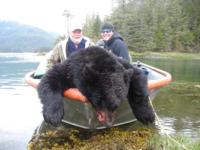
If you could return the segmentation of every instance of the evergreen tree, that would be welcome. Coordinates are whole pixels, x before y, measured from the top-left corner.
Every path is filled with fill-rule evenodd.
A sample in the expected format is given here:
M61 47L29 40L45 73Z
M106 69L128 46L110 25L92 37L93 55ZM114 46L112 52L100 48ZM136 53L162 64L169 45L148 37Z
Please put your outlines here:
M122 35L130 50L141 51L177 51L196 52L200 52L200 0L190 0L192 1L184 0L112 0L113 4L112 14L104 20L112 23L117 31ZM98 15L93 15L88 17L84 28L86 32L91 38L98 39L98 30L100 26L101 22Z
M87 16L86 18L86 22L83 28L83 30L84 34L85 34L91 38L94 40L92 41L96 41L100 38L99 36L99 32L101 24L101 20L98 14L96 14L98 15L94 14L91 16Z

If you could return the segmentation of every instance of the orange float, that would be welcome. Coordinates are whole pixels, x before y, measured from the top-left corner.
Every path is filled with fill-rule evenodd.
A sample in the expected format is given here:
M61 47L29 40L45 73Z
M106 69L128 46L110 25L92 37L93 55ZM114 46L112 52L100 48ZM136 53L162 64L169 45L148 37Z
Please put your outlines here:
M162 87L170 83L172 79L170 74L169 73L165 71L152 66L146 64L140 63L141 66L156 73L161 75L161 77L159 78L153 79L149 78L148 81L148 87L149 91L157 89ZM73 100L77 100L83 102L87 102L87 100L78 89L74 88L72 88L65 91L64 94L65 97ZM26 80L27 84L35 88L37 88L38 85L40 81L40 79L34 79L33 76L34 72L29 72L31 73L27 73L25 77L25 82Z

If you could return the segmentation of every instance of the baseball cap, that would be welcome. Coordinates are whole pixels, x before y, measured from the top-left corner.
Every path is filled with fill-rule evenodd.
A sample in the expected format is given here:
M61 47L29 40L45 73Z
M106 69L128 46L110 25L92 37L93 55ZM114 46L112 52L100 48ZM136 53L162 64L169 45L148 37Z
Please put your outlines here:
M105 32L114 31L114 26L112 24L108 23L104 23L101 27L100 32L104 32L107 31Z
M82 32L82 25L80 24L72 24L70 27L70 31L72 32L76 30L81 30Z

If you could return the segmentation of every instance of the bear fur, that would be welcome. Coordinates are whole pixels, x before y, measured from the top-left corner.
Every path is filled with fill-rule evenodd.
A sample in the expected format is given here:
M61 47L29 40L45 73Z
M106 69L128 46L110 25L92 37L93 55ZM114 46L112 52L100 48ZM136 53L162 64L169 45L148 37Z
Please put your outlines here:
M132 109L133 113L138 120L144 124L154 123L155 118L154 113L152 108L149 104L147 84L147 78L141 69L133 66L127 61L117 57L113 54L99 47L95 46L80 50L71 55L67 60L60 64L56 64L50 69L47 72L42 78L37 91L43 105L43 116L45 121L55 126L56 126L61 122L64 115L64 111L63 94L66 89L73 88L77 88L88 100L96 111L98 120L102 123L108 126L112 126L114 120L114 116L113 114L116 108L120 106L121 102L127 98Z

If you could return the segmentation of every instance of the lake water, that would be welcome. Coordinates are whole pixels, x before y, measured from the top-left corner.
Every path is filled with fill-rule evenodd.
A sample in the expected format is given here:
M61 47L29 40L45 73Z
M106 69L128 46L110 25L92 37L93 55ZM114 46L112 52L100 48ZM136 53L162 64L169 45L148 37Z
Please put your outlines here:
M27 85L24 81L24 74L34 69L38 64L38 60L31 54L4 54L0 53L0 112L0 150L27 150L26 146L32 135L37 126L41 123L42 119L41 113L41 106L37 97L37 94L35 90Z
M24 77L26 73L35 69L39 63L40 59L33 54L29 53L10 54L0 53L0 102L0 116L1 120L0 127L0 150L25 150L27 145L33 134L35 129L39 126L42 121L41 106L35 90L24 82ZM186 61L180 61L165 59L138 59L150 65L152 65L172 73L174 84L169 89L166 87L162 88L153 103L155 105L155 109L166 131L171 134L178 133L195 138L196 138L200 129L200 96L193 94L193 91L200 94L200 60ZM192 84L193 90L191 87L183 86Z
M161 124L162 124L166 133L173 134L177 134L184 135L196 140L200 137L200 60L186 60L164 59L144 59L140 58L138 60L150 65L154 66L169 72L172 74L172 78L173 80L171 84L165 87L163 87L157 95L153 102L156 111L161 120Z

